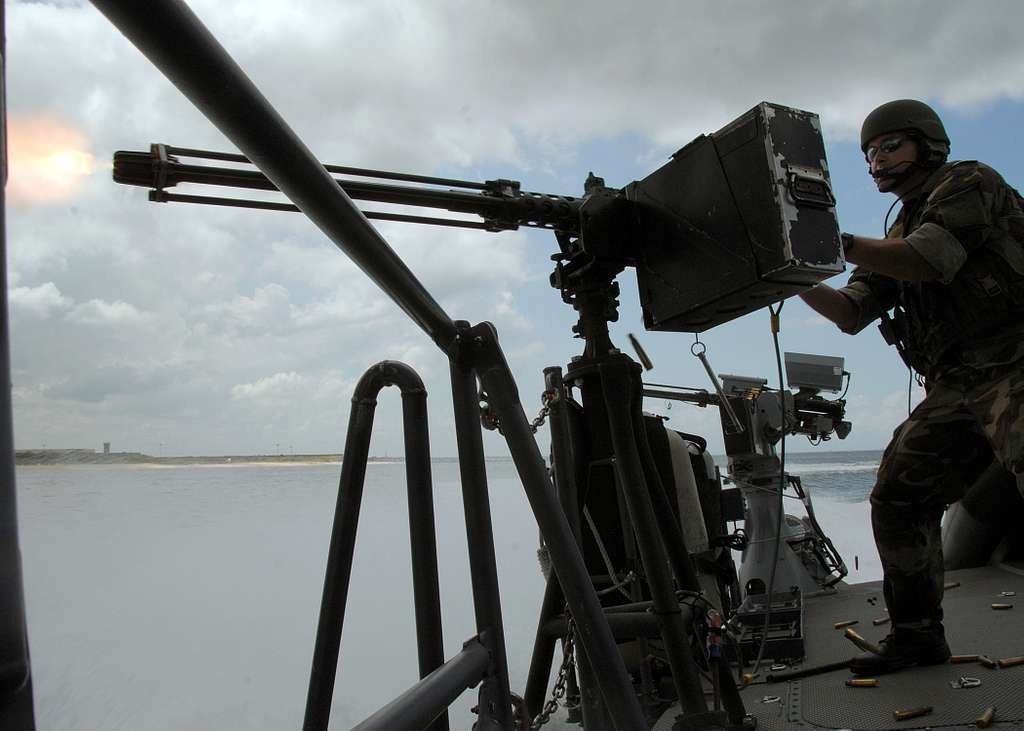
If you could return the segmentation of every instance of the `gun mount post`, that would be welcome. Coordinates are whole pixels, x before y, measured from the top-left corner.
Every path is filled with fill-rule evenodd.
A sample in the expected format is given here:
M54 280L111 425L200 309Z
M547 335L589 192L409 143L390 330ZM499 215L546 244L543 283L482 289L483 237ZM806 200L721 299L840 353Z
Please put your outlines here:
M543 460L529 427L514 380L499 345L492 325L484 323L465 331L460 340L467 349L461 354L474 368L501 423L503 432L532 509L550 553L552 565L578 629L578 640L585 649L592 667L600 669L595 678L611 723L620 731L645 728L646 724L621 656L616 648L613 637L568 521L551 486Z

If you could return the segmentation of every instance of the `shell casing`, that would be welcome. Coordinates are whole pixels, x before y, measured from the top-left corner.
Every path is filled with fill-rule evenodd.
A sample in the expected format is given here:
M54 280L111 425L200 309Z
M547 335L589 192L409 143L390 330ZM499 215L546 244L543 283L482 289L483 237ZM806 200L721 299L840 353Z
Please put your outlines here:
M851 687L878 687L879 681L873 678L857 678L853 679L847 679L845 682L846 686Z
M995 707L990 706L983 711L981 715L974 721L978 728L986 728L990 726L994 720L995 711Z
M891 621L889 617L883 617L877 618L872 620L872 624L875 626L879 626L887 624Z
M893 712L895 720L900 721L920 717L932 713L934 707L928 706L904 710L897 710Z
M882 654L881 648L867 640L850 627L845 630L844 636L859 648L867 652L870 652L876 654Z
M999 668L1006 668L1024 664L1024 656L1017 656L1015 657L1005 658L997 660L996 663Z
M741 675L741 679L744 684L748 684L753 682L754 678L753 674L749 673L744 673Z
M992 603L990 607L994 610L1008 610L1013 608L1014 604L1004 603Z
M842 629L859 623L859 620L845 620L834 623L834 629Z
M978 662L987 668L994 669L998 667L998 663L986 655L978 655Z
M949 582L944 584L944 590L954 589L960 586L962 584L958 581L953 582Z
M950 658L950 663L954 664L961 663L965 663L978 662L980 656L976 654L968 654L964 655L952 655Z

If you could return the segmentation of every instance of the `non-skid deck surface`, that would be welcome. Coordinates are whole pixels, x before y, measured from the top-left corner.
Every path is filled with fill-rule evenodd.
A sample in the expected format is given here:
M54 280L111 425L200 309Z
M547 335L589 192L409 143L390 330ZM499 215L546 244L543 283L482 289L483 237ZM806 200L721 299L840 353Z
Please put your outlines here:
M996 706L996 722L991 728L1024 728L1024 666L992 670L975 663L914 668L878 677L878 688L849 688L844 681L853 676L844 670L777 684L754 683L741 692L748 712L758 719L758 729L908 729L917 728L966 729L988 706ZM1024 655L1024 572L988 567L947 573L946 582L960 582L960 586L946 590L944 604L947 638L953 654L984 654L994 659ZM885 617L880 582L842 587L838 594L809 598L805 602L806 659L791 669L842 661L860 652L833 626L837 621L858 620L854 628L867 639L877 641L887 633L887 626L873 627L871 619ZM894 721L893 710L932 706L933 713L913 720ZM963 676L981 679L980 687L953 690L949 683ZM993 610L990 604L999 602L1015 604L1011 610ZM763 703L765 696L779 696L780 702ZM1003 591L1016 591L1016 597L1001 597Z

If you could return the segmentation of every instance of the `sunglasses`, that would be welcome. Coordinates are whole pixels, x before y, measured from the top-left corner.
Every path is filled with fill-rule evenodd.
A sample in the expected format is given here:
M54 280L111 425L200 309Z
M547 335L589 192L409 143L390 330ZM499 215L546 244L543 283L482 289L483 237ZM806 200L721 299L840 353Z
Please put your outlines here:
M909 138L901 135L888 138L879 143L878 145L870 146L865 150L865 157L868 163L872 163L879 152L890 154L898 150Z

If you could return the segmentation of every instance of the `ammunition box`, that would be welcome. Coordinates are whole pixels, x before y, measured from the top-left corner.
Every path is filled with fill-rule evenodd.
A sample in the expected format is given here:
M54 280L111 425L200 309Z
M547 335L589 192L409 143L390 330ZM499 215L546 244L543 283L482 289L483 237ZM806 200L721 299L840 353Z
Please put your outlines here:
M644 179L625 187L626 197L635 204L636 268L645 325L650 330L700 332L796 294L845 269L831 186L819 121L816 114L763 102L717 132L701 136L674 154L673 160Z

